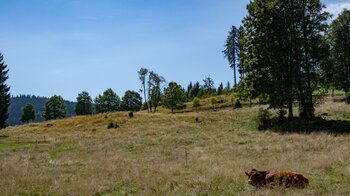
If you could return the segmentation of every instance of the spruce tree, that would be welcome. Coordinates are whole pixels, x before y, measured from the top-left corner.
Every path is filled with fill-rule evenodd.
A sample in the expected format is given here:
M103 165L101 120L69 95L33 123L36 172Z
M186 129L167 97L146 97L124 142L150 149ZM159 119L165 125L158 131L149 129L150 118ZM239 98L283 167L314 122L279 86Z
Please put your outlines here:
M43 109L44 109L44 112L42 112L42 116L47 120L61 119L67 116L67 107L62 97L60 96L55 95L46 101L46 102Z
M329 34L331 49L331 55L330 60L333 66L329 69L328 69L326 73L329 73L329 71L334 71L334 78L335 86L339 89L341 89L348 93L350 86L350 10L344 9L340 15L332 22ZM329 75L329 79L333 75Z
M225 50L223 51L225 58L227 58L230 64L230 66L234 71L234 85L237 85L236 73L237 61L239 58L239 37L240 39L239 30L234 26L232 26L228 36L227 37L225 45Z
M3 57L3 56L0 52L0 129L5 128L7 125L6 121L9 115L8 114L8 108L10 105L10 95L9 90L10 92L10 87L5 83L8 78L8 73L9 71L6 64L5 63Z
M326 22L329 16L327 12L323 11L324 5L318 0L280 0L276 1L254 0L247 6L249 15L244 18L245 32L245 37L241 40L245 50L241 54L241 62L247 75L245 79L247 83L255 91L254 95L267 94L271 99L271 108L288 108L289 112L288 117L293 118L293 105L295 101L299 102L301 116L311 120L314 116L314 107L315 97L313 93L319 86L319 76L318 71L320 68L321 62L325 57L325 51L322 36L327 27Z
M26 123L30 121L30 120L34 121L35 119L35 111L34 106L30 103L29 103L24 106L22 115L20 120L22 121L20 122Z
M84 91L82 93L78 94L77 101L75 104L75 109L74 109L77 115L88 115L93 113L92 100L93 99L89 96L88 92Z

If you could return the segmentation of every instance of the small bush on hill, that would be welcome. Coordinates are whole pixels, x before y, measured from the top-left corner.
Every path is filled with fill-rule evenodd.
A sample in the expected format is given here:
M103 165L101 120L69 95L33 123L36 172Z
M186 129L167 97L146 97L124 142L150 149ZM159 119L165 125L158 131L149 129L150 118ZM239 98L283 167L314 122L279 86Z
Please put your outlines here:
M140 110L147 110L148 108L147 102L144 102L142 105Z
M270 102L270 99L268 95L263 93L261 94L257 97L257 99L259 104L266 104Z
M132 111L130 111L128 115L129 115L130 118L134 117L134 115Z
M186 109L186 105L184 104L177 104L175 108L177 110L181 110Z
M196 96L193 100L193 103L192 107L196 108L196 109L201 106L200 103L200 99L197 97Z
M346 104L350 104L350 93L349 91L346 95L346 96L345 100Z
M217 103L217 99L215 97L211 97L210 100L210 102L213 107L214 110L215 108Z
M117 122L114 123L114 128L119 128L119 126Z
M111 121L110 121L107 126L108 129L114 128L114 123Z
M284 110L282 109L277 112L278 116L278 121L279 123L283 123L287 121L285 120L287 120L285 116L287 112Z
M237 99L233 107L234 109L241 108L242 108L242 106L239 100L240 99Z
M108 124L107 128L109 129L114 128L118 128L119 126L117 122L113 123L111 120Z
M272 127L273 125L273 121L272 114L266 109L264 109L260 108L257 113L256 118L257 128L260 130L265 130Z
M225 103L227 101L223 99L219 99L217 102L218 104Z

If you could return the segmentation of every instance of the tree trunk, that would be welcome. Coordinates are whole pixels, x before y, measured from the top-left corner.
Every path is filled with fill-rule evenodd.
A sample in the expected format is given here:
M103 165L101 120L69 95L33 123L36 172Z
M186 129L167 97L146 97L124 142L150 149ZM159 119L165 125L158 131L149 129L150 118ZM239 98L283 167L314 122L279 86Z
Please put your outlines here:
M294 105L290 104L288 110L289 111L288 115L288 119L293 119L294 115L293 117L293 106Z
M233 64L234 74L234 81L235 87L237 85L236 76L236 63L234 60Z
M150 112L149 107L149 106L146 95L146 90L145 81L143 84L144 91L144 95L145 101L147 105L147 111Z

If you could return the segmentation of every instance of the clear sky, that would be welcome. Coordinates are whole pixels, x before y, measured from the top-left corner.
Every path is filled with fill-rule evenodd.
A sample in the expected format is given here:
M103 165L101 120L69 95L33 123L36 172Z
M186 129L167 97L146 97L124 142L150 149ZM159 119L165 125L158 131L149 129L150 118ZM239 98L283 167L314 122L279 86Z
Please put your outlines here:
M239 26L246 13L245 7L249 0L95 0L0 0L0 49L10 70L8 83L11 87L11 95L28 94L50 97L55 94L60 95L65 99L75 101L77 94L84 90L94 97L111 87L121 98L126 90L133 90L138 91L140 87L137 72L141 67L148 68L165 77L168 82L175 81L186 87L190 81L201 81L205 76L209 75L214 79L216 87L221 82L233 81L233 73L222 53L227 33L232 25ZM336 14L344 7L350 8L350 0L328 0L323 2L327 4L330 12Z

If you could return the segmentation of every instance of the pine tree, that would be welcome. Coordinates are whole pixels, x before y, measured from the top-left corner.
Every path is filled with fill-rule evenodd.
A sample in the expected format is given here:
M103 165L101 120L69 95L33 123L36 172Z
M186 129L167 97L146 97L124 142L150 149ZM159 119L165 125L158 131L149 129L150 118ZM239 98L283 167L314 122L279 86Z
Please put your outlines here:
M225 45L225 50L223 51L225 58L227 58L230 64L230 66L234 71L234 85L238 84L237 83L236 75L237 59L239 59L239 33L238 29L234 26L232 26L228 36L227 37Z
M121 101L118 95L111 89L107 89L103 94L104 95L99 95L99 96L95 98L95 105L97 113L114 112L119 111L121 105Z
M244 18L245 31L245 35L242 41L244 50L241 54L244 70L247 74L247 84L252 86L256 95L265 94L269 96L272 108L288 108L289 112L289 118L293 118L293 104L297 99L300 105L302 117L309 119L314 118L314 104L315 98L312 93L319 88L319 76L318 72L322 60L325 56L325 51L322 36L326 29L326 21L329 17L328 13L323 11L324 5L318 0L301 0L289 1L291 0L277 1L256 0L249 3L248 8L248 16Z
M217 95L219 95L223 94L224 86L223 88L223 83L221 82L217 90Z
M148 73L148 69L144 68L141 68L138 72L139 76L139 80L140 80L142 85L142 89L139 91L143 92L144 96L144 102L147 103L147 108L150 113L150 108L148 100L147 102L146 91L146 78Z
M65 103L62 97L60 96L54 95L54 96L47 100L43 109L44 109L44 113L43 111L42 115L45 119L46 120L60 119L65 117L67 114L67 108Z
M345 91L348 92L350 87L350 10L344 9L337 19L332 22L329 34L331 49L331 57L330 61L334 66L327 70L326 71L334 70L334 82L336 87ZM330 77L333 75L329 75Z
M167 88L164 89L164 93L162 103L164 107L171 109L171 113L174 110L177 104L182 104L185 100L186 98L184 89L179 85L175 82L170 82Z
M75 104L75 111L77 115L87 115L92 114L93 110L92 105L92 99L89 95L88 92L84 91L82 93L78 94L77 101Z
M161 85L165 82L165 78L152 71L149 74L149 81L150 86L149 87L151 90L150 99L151 97L151 104L153 107L155 113L157 110L157 108L161 100L162 91L161 90Z
M124 97L122 99L121 109L124 111L139 111L141 108L142 103L142 99L139 93L136 93L138 92L128 90L127 92L126 90Z
M20 121L21 119L21 122L25 123L30 121L30 120L34 121L35 119L35 111L34 106L30 103L29 103L24 106L22 115Z
M10 95L9 90L10 92L10 87L5 83L8 78L9 78L8 75L9 70L8 70L3 58L3 56L0 52L0 129L5 128L7 125L6 121L9 115L8 114L8 109L10 105Z

